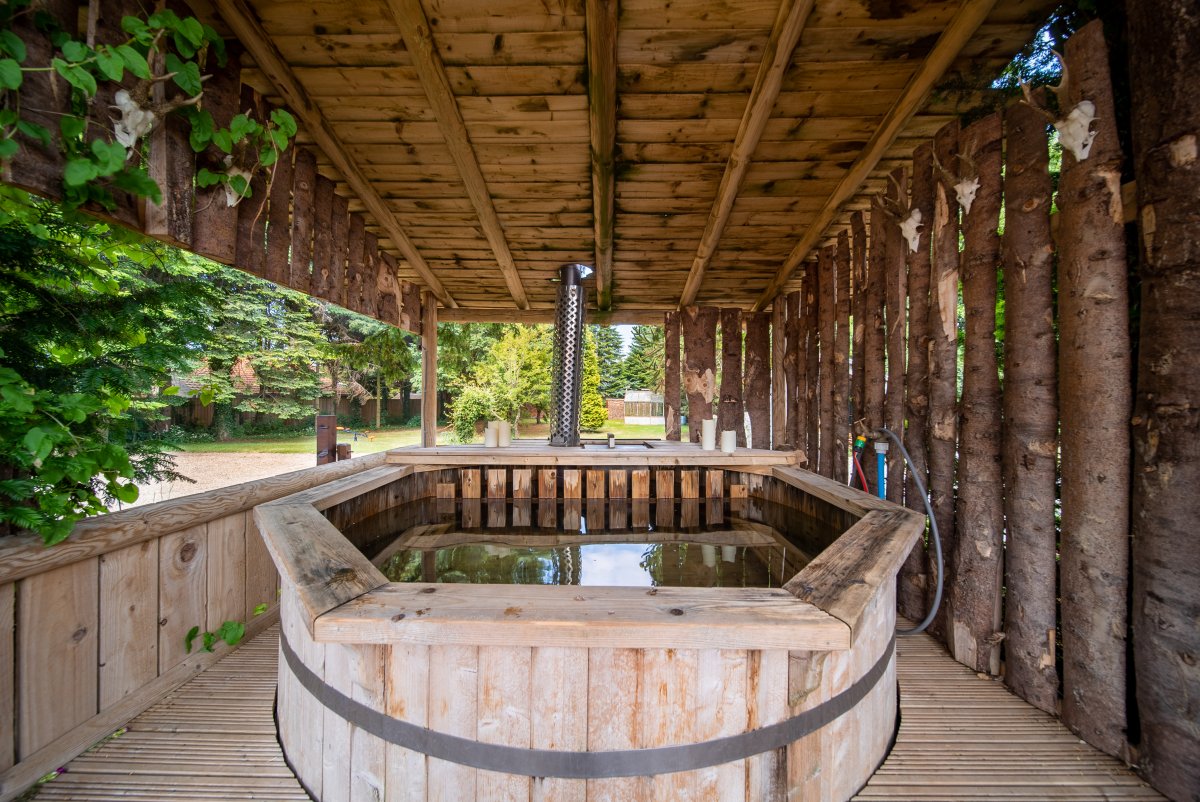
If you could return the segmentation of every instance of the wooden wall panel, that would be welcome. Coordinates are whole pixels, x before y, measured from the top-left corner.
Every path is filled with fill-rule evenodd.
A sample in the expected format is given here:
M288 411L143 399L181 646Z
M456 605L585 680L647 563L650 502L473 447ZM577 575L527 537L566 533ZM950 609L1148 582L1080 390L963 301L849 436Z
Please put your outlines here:
M16 592L15 583L0 584L0 771L8 770L16 761L16 712L15 705L16 695L15 614Z
M158 676L158 591L159 541L149 540L99 557L100 628L99 633L99 707L102 711Z
M246 515L237 514L207 523L207 629L216 630L226 620L242 620L248 601L246 597Z
M255 608L263 604L273 607L278 601L279 575L251 512L247 512L242 514L245 520L245 545L246 549L245 570L245 606L244 619L249 620L254 614Z
M208 620L207 609L207 538L206 525L200 525L165 536L160 540L159 597L159 673L163 673L183 660L188 655L185 646L185 635L192 626L199 626L203 629Z

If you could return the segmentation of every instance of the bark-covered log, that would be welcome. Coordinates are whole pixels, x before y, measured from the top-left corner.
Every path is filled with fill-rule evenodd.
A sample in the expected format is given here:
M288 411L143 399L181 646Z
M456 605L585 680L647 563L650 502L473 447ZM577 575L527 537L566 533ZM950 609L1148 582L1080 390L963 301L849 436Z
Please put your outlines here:
M1173 799L1200 799L1200 731L1195 708L1180 701L1200 699L1200 550L1196 546L1194 523L1200 518L1200 457L1195 446L1200 440L1200 374L1193 363L1200 344L1200 166L1197 145L1200 116L1200 19L1191 0L1144 0L1127 6L1131 85L1142 90L1133 92L1133 140L1141 235L1141 295L1140 338L1134 436L1133 539L1133 637L1141 733L1139 765L1154 786Z
M852 333L853 350L852 369L852 429L855 434L865 434L864 406L865 402L865 342L864 337L868 316L866 302L867 297L866 286L868 265L866 228L863 214L856 210L851 217L852 243Z
M721 368L722 372L717 428L719 432L733 430L737 432L737 444L742 447L746 446L745 429L745 413L742 394L742 341L741 310L734 308L720 309L722 352Z
M274 166L270 179L267 218L267 246L265 262L264 277L269 281L288 286L291 236L291 200L293 180L293 161L294 149L288 149L280 157Z
M805 372L807 383L805 391L805 406L807 413L804 429L810 468L815 471L819 463L820 383L820 363L819 356L820 334L820 312L826 301L821 296L817 263L807 264L803 295L803 312L800 359L806 362Z
M954 581L950 589L950 644L954 658L978 671L999 673L1001 614L1003 500L1000 456L1001 422L998 370L995 346L997 275L1000 260L998 227L1001 198L1001 117L994 113L963 130L960 147L973 164L980 186L968 213L963 216L962 290L966 324L959 453L958 548L955 553Z
M904 437L906 349L907 329L906 302L907 284L906 261L907 246L899 227L899 217L908 204L908 172L906 167L897 167L890 175L885 196L893 216L885 220L885 285L887 376L884 415L885 425L900 438ZM905 465L902 453L893 446L887 454L887 499L895 503L902 503L903 498Z
M346 269L348 250L348 237L350 216L347 198L334 193L332 203L331 258L329 268L330 282L328 299L334 303L345 307L346 286Z
M903 440L914 464L908 468L905 502L911 508L925 515L924 499L918 491L914 479L919 477L923 486L928 484L927 447L929 428L929 294L931 261L930 236L934 211L934 180L932 143L924 143L914 151L910 207L921 215L915 251L905 242L908 265L908 360L905 383L907 424ZM935 567L930 564L931 553L919 541L907 559L898 576L897 599L898 607L905 615L918 620L925 614L929 578L933 576Z
M1015 104L1006 114L1005 228L1004 239L1005 313L1004 459L1006 536L1006 574L1005 617L1006 683L1020 696L1048 713L1056 713L1058 685L1055 650L1057 572L1055 519L1057 442L1056 347L1053 324L1053 248L1050 225L1051 188L1045 118L1027 104Z
M870 432L882 428L885 384L885 349L884 326L885 285L884 272L886 241L884 230L886 216L881 197L877 196L871 198L869 260L867 274L864 324L864 407L865 431ZM868 445L863 454L862 465L872 492L877 494L877 458L872 446Z
M957 382L957 310L959 279L959 209L950 172L956 167L959 132L959 125L955 120L938 131L934 139L935 165L941 166L935 186L934 216L931 225L932 252L929 321L930 346L929 351L929 490L931 504L943 547L944 587L952 582L953 553L956 547L954 486L958 423ZM944 604L929 629L935 635L945 639ZM931 604L936 582L931 582L927 599Z
M809 379L804 354L805 333L801 316L803 289L788 294L786 301L787 314L786 329L785 371L787 376L787 391L788 405L787 418L788 430L787 441L793 449L805 451L810 460L815 458L808 450L806 429L809 412L806 390ZM802 288L808 280L808 276L801 276Z
M850 324L850 309L851 263L849 233L844 230L839 233L836 254L836 330L833 348L833 369L834 373L833 390L834 432L832 474L834 479L844 484L847 480L847 451L849 442L850 416L848 396L849 386Z
M746 410L750 421L751 447L758 449L769 449L771 445L771 372L769 367L771 314L764 312L748 314L746 319L744 396Z
M683 386L688 402L689 441L700 442L701 421L713 419L713 402L716 390L716 365L715 340L718 309L711 307L688 306L681 311L681 319L684 341Z
M293 175L293 212L288 286L307 293L311 291L311 264L313 256L314 200L316 177L316 163L314 155L306 147L296 151ZM400 300L397 295L397 309ZM397 277L397 294L399 289Z
M225 188L219 184L207 188L197 188L195 194L195 216L193 220L192 243L194 252L207 258L226 264L233 264L236 258L236 233L239 208L228 206ZM216 70L204 86L204 109L211 114L217 128L227 127L232 119L240 110L240 62L232 53L224 68ZM224 153L214 145L210 145L205 151L197 155L197 168L206 167L217 171L222 170Z
M771 448L779 449L787 445L788 422L787 384L788 378L785 359L786 349L786 327L787 313L786 296L780 295L773 300L771 315Z
M680 327L679 312L666 312L664 322L664 394L665 438L670 441L681 441L680 353Z
M834 343L836 322L835 269L835 250L833 246L826 246L820 250L818 257L818 283L817 292L821 299L819 306L819 394L818 413L819 447L818 470L824 476L831 477L833 473L834 451L833 445L834 435Z
M237 206L235 266L258 277L265 277L266 235L268 189L267 176L261 171L255 171L249 181L250 196L242 199ZM252 88L242 86L241 108L250 110L256 119L264 119L266 103Z
M1061 606L1063 638L1064 722L1087 741L1110 754L1122 755L1125 748L1125 712L1131 388L1126 254L1120 197L1121 153L1116 129L1107 54L1101 26L1096 22L1078 31L1067 44L1068 79L1066 110L1086 100L1094 104L1096 136L1087 159L1080 161L1068 151L1063 154L1059 201L1059 256L1060 384L1062 453Z

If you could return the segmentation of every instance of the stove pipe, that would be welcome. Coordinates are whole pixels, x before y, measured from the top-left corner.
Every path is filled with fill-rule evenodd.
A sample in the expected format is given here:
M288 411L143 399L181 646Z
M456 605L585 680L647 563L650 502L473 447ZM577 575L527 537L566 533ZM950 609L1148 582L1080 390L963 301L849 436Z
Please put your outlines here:
M558 289L556 304L549 445L564 447L578 446L580 442L579 429L585 313L585 291L581 280L591 272L585 265L567 264L560 268L561 283Z

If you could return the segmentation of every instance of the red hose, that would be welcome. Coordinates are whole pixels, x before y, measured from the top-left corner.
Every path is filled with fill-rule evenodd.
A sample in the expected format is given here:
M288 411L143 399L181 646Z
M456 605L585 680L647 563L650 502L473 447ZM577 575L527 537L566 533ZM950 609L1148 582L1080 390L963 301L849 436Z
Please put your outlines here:
M856 452L853 456L854 464L861 483L863 491L869 494L870 492L864 471L859 460L857 453Z

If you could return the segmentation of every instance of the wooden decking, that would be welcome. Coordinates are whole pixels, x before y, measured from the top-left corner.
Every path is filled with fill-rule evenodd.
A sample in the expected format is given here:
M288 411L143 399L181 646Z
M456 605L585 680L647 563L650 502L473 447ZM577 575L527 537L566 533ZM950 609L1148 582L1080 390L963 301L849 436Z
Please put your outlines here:
M928 637L899 640L902 725L894 750L857 800L1162 800L1121 764L1082 743L1056 721L1014 697L995 681L984 679L953 661ZM99 802L110 800L309 800L285 764L275 736L272 709L277 661L277 628L270 629L132 721L126 732L72 761L61 776L43 786L36 799Z

